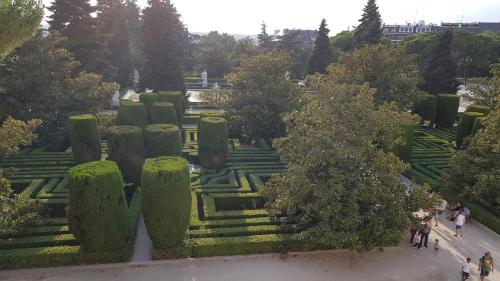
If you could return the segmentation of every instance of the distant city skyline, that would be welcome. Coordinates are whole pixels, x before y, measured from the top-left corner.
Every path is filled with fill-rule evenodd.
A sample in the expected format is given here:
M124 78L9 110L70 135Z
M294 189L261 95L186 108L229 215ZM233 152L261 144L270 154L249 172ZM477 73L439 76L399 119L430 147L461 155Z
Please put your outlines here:
M232 34L241 34L254 35L260 33L260 25L264 21L268 27L267 31L271 34L277 29L291 28L302 29L317 29L322 18L326 19L332 35L357 25L362 13L362 9L367 1L363 0L336 1L316 0L303 1L293 0L258 0L248 1L226 0L213 0L209 1L197 0L171 0L181 15L181 19L191 32L207 32L215 30ZM377 0L383 21L388 24L399 24L412 23L423 20L427 23L456 22L460 21L467 22L479 21L488 22L500 22L500 0L467 1L461 0ZM147 6L147 0L137 0L138 4L142 7ZM47 7L53 0L42 0Z

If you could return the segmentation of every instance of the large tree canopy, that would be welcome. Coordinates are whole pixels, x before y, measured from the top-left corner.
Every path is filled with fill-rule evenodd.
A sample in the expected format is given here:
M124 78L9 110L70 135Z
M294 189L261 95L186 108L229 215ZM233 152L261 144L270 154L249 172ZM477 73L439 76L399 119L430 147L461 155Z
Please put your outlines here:
M34 35L43 17L43 7L39 0L0 0L0 60L12 50Z
M200 64L200 70L206 69L211 77L222 77L230 72L235 64L236 63L235 50L237 43L234 37L226 33L221 34L216 31L212 31L206 35L201 36L199 40L198 49L196 56Z
M382 28L382 21L377 4L376 5L375 0L369 0L364 8L362 16L360 20L359 19L360 24L356 27L355 31L355 35L356 41L357 46L362 46L366 44L376 44L380 43L383 37Z
M320 25L317 38L316 39L314 50L309 62L309 68L308 70L309 74L320 73L324 74L328 66L333 60L333 51L330 44L329 37L329 30L327 27L326 21L327 20L323 19Z

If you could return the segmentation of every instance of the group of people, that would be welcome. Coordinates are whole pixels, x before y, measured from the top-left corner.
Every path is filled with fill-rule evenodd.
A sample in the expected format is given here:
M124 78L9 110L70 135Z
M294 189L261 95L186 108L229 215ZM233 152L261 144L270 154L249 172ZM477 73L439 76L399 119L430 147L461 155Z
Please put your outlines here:
M463 237L463 227L466 222L468 223L471 222L471 212L469 208L465 207L463 207L459 201L455 201L448 205L446 209L448 216L447 214L447 219L454 222L455 226L455 236L459 236Z
M494 269L493 259L490 252L486 252L479 260L478 267L478 271L480 274L480 280L483 281L485 277L489 276L489 273L493 271ZM462 265L461 272L462 277L462 281L468 280L470 277L471 267L470 269L470 264L472 260L469 256L466 263Z

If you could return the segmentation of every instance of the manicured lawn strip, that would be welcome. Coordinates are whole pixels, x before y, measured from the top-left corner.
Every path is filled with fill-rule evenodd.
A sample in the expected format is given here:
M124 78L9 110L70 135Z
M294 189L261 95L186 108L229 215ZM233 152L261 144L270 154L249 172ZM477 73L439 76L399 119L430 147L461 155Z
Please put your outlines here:
M195 230L191 231L190 236L192 238L220 237L226 237L247 236L254 235L275 234L282 233L283 231L281 226L277 225L258 225L256 226L246 226L232 227L214 228Z
M34 179L20 194L20 196L24 196L27 198L34 198L35 196L42 187L45 182L45 180L43 179Z
M2 238L17 238L35 236L50 235L54 235L65 234L69 233L69 229L67 225L60 225L56 226L49 226L31 227L26 229L21 233L13 235L5 236L0 236L0 240Z
M75 237L71 234L64 234L60 235L56 235L36 236L31 237L11 238L0 239L0 249L5 250L11 249L26 248L45 247L67 245L76 245L77 243Z
M245 226L268 225L276 225L280 223L278 222L274 222L268 217L262 217L260 218L237 219L214 220L209 220L204 223L204 228L215 228L230 227Z

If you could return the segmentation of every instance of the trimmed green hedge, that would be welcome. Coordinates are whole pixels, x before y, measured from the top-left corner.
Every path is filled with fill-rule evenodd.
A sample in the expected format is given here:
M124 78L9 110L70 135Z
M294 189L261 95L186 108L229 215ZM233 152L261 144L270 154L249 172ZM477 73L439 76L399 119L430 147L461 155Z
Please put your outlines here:
M97 122L93 115L88 114L86 115L71 116L68 123L70 139L74 158L77 163L83 163L100 160L101 158L101 142Z
M486 121L486 117L478 117L476 118L475 118L473 127L472 128L471 134L474 135L481 129L484 128L484 122Z
M118 109L117 120L117 125L124 125L142 127L146 126L148 122L148 119L145 107L143 103L130 101L123 101Z
M456 141L457 148L460 148L463 142L464 138L471 134L475 121L475 119L480 117L484 117L484 113L474 112L465 112L461 118L457 128Z
M145 163L142 175L142 201L144 220L149 236L153 243L154 248L169 251L174 251L183 242L186 231L189 225L191 204L190 183L190 176L188 168L188 163L185 159L177 157L161 157L152 159Z
M152 119L152 114L153 104L159 101L159 97L157 93L141 93L139 97L139 101L144 104L148 118L148 120L149 124L153 124L155 123Z
M121 249L127 245L128 232L127 215L128 206L123 191L123 183L120 171L117 165L111 161L96 161L77 166L70 169L68 173L69 177L69 200L67 212L70 230L75 236L84 249L91 252L113 250Z
M179 123L177 117L175 108L173 103L165 102L156 102L153 106L151 112L151 124L177 124Z
M428 94L424 94L418 102L414 104L413 110L413 114L417 114L421 117L423 121L429 121L431 122L431 126L436 122L437 110L437 97L434 95Z
M468 106L465 111L466 112L477 112L481 113L485 115L488 115L490 111L490 108L488 106L480 105L473 104L473 105Z
M405 142L405 144L399 144L394 146L393 149L394 154L398 156L401 160L409 164L415 135L416 126L407 126L403 129L403 133L404 132L402 136Z
M228 134L227 123L225 119L216 117L205 117L200 120L198 131L198 152L200 163L203 167L208 168L219 169L224 167L226 155L228 152Z
M162 156L182 156L182 143L181 139L180 130L176 125L170 124L154 124L147 126L144 130L144 141L146 152L147 158L152 158Z
M108 159L117 163L125 180L129 183L140 184L140 177L145 158L143 135L142 129L138 127L128 126L114 126L109 129L107 134L108 146Z
M457 114L459 106L460 98L458 95L452 94L438 94L437 97L437 118L436 122L439 127L448 128L452 128L454 124Z
M225 114L224 112L216 111L210 111L206 112L202 112L200 115L200 118L207 117L214 117L225 118Z
M175 110L177 115L177 119L180 120L184 114L185 110L185 106L184 95L182 92L176 91L162 91L158 93L160 102L169 102L174 104Z

